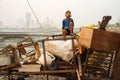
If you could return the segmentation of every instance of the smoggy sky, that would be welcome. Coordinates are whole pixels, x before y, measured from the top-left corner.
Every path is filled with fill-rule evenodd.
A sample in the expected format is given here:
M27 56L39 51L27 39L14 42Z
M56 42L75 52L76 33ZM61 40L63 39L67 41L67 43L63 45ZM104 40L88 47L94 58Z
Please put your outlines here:
M29 0L31 4L31 5L35 12L40 22L43 23L46 19L48 16L50 21L51 19L56 25L54 26L59 27L61 27L62 20L64 19L64 14L66 10L70 10L72 13L72 17L74 20L76 28L77 27L85 25L93 24L97 24L98 21L102 19L102 16L107 15L111 15L112 17L112 21L111 19L110 23L116 23L120 17L120 0ZM29 7L27 3L27 0L0 0L0 22L1 20L4 24L5 25L15 25L21 20L25 21L26 16L26 12L31 12L31 9ZM35 20L35 18L32 13L31 13L32 19Z

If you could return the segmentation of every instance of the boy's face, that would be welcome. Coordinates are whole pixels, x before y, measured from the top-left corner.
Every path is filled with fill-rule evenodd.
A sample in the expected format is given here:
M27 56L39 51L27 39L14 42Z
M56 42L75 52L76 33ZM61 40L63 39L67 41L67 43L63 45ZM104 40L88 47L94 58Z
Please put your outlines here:
M71 13L70 12L66 12L66 15L65 13L66 18L70 18L71 17Z

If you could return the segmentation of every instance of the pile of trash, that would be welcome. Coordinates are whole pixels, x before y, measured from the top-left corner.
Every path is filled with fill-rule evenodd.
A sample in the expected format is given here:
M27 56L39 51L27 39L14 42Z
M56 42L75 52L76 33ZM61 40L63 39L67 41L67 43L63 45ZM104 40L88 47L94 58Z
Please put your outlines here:
M46 42L45 40L45 46L46 60L46 65L50 65L55 59L57 57L61 58L63 60L68 62L69 61L72 59L73 55L72 40L65 40L67 41L61 40L56 40L58 41L55 40L51 41L47 40ZM34 50L32 50L32 47L31 50L29 45L29 50L33 51L35 51L35 54L33 55L28 56L25 54L22 55L23 62L20 63L25 63L26 61L29 62L35 61L39 64L43 65L44 66L45 65L44 58L44 53L42 48L39 48L38 44L34 45L34 49L33 47ZM78 41L74 40L74 45L75 49L77 46L77 42ZM28 51L27 49L26 51Z
M67 62L69 62L73 57L73 48L72 39L70 40L53 40L55 39L48 41L50 40L45 41L45 52L46 54L45 53L44 55L44 51L43 48L39 48L39 44L36 42L34 42L31 38L27 38L23 40L16 44L18 45L15 47L13 47L11 48L14 48L15 52L14 50L14 53L12 53L12 57L14 57L14 62L10 64L10 62L7 63L1 66L8 65L8 66L15 63L20 63L18 64L23 65L27 63L35 63L40 65L45 66L45 60L46 62L46 65L50 65L56 58L57 57ZM8 52L11 47L10 47L7 47L0 51L2 56L11 53L13 49L12 49ZM74 40L74 48L78 47L77 46L77 42L78 41ZM0 61L0 65L2 62L4 61ZM43 58L45 58L45 56L46 55L46 60ZM10 58L9 61L11 61ZM4 58L3 60L5 60Z

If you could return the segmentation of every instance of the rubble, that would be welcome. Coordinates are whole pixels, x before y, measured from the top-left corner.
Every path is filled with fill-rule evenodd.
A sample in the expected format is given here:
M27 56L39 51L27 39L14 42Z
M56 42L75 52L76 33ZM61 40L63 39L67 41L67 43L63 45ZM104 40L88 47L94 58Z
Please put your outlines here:
M39 48L38 43L33 41L31 38L27 38L25 39L22 41L21 41L17 44L17 48L19 53L19 59L20 57L22 62L20 63L29 62L34 62L39 59L39 58L41 55Z
M17 67L18 67L19 64L17 55L16 48L11 45L6 46L8 47L3 48L0 52L0 57L1 55L0 62L0 66L1 68L0 69L4 69L3 70L12 68ZM3 63L3 61L4 61L4 62Z

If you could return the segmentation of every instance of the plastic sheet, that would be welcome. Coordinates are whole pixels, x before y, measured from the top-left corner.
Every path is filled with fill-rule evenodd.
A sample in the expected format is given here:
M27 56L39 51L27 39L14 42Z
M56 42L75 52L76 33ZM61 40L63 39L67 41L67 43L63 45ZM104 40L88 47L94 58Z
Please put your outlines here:
M73 57L73 51L72 44L72 40L68 40L64 41L61 40L57 41L59 40L55 41L46 41L45 43L45 47L47 51L56 56L64 60L64 61L68 61L72 59ZM74 40L74 45L75 49L77 46L77 42L78 41Z

